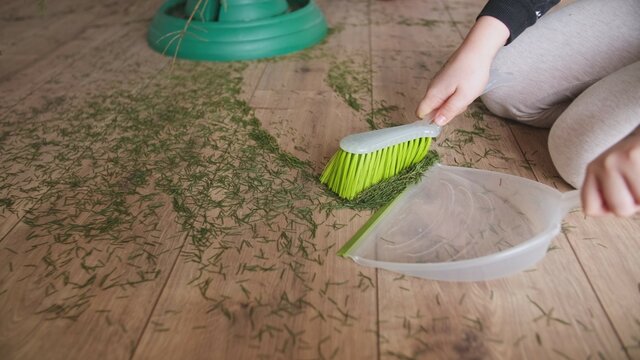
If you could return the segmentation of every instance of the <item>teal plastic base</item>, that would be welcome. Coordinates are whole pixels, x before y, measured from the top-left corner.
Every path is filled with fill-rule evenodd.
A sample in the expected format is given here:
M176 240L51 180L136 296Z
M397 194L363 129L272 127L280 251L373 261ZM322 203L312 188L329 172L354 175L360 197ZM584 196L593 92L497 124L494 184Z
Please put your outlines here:
M203 21L203 17L194 18L183 34L189 15L185 12L186 0L168 0L157 12L150 26L147 43L155 50L169 56L193 60L220 61L246 60L272 57L298 51L311 46L323 40L327 32L327 25L324 17L314 0L298 1L289 0L290 11L280 15L251 21Z

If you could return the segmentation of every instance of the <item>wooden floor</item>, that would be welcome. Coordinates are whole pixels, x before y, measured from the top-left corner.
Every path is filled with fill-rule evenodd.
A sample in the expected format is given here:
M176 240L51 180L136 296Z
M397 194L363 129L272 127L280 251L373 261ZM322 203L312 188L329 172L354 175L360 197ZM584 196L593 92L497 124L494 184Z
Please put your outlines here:
M366 220L371 212L334 208L335 202L309 174L318 174L344 135L377 126L409 122L427 83L466 33L484 1L478 0L320 0L332 31L326 43L304 53L274 60L236 64L192 64L180 61L172 68L169 59L151 51L144 40L149 21L161 1L110 0L90 2L74 0L31 2L4 0L0 3L0 359L375 359L495 359L640 359L640 220L588 219L578 212L570 214L544 260L534 268L506 279L474 283L448 283L422 280L359 266L334 254ZM476 104L451 124L434 147L443 162L500 171L540 181L564 191L569 187L557 176L546 150L546 131L510 123L483 112L481 104ZM274 148L264 130L278 141ZM346 92L336 83L347 80Z

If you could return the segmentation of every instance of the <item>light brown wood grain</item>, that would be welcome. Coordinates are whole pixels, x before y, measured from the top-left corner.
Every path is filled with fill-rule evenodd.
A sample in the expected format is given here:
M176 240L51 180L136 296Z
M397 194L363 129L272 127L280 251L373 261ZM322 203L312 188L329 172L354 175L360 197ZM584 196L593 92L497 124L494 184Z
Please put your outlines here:
M584 219L579 212L568 215L563 233L554 240L547 256L534 268L505 279L472 283L435 282L359 266L334 254L372 215L367 211L323 209L330 201L315 180L297 176L294 171L277 172L275 157L265 168L279 175L283 184L297 183L309 197L264 220L244 225L231 218L219 220L230 228L209 240L198 261L193 261L197 228L185 226L171 195L161 194L150 218L118 226L108 236L83 243L54 229L82 228L105 220L99 211L109 205L91 198L93 188L75 188L56 181L72 174L90 180L93 173L104 176L120 171L137 169L111 169L110 161L119 155L112 147L127 131L104 128L118 116L118 110L96 120L95 128L104 130L98 141L84 141L71 153L90 154L64 160L52 142L34 162L13 161L10 152L0 153L0 164L9 164L13 175L0 182L0 200L23 190L33 195L13 207L16 213L0 213L0 358L43 358L344 359L475 359L636 358L640 356L640 268L634 258L640 248L638 219ZM333 32L323 44L304 53L245 64L240 97L283 151L309 162L315 175L319 174L345 135L370 129L365 117L373 110L392 105L387 117L377 114L373 121L380 127L414 121L413 112L429 81L459 43L485 2L478 0L445 0L359 1L319 0ZM0 112L0 144L5 147L28 143L30 133L39 137L76 105L114 91L153 93L171 74L160 71L169 61L149 49L145 40L148 21L162 1L136 2L121 0L97 3L67 0L49 3L42 19L35 4L9 0L0 4ZM534 179L564 191L569 187L558 177L546 151L546 131L515 125L487 114L478 102L446 128L433 146L445 164L482 168ZM340 64L365 75L372 90L358 95L363 109L355 111L327 83L327 73ZM239 165L216 148L206 148L203 155L211 156L212 166ZM128 196L127 210L139 214L153 207L135 196ZM295 217L296 209L311 208L314 227ZM161 174L154 174L140 194L155 191L153 185ZM66 134L53 131L44 138L65 142ZM204 218L217 219L219 208L204 209ZM193 91L194 98L205 100L217 92ZM248 206L259 196L244 188ZM41 226L59 218L66 227ZM222 262L217 261L219 249L227 249ZM234 142L229 151L241 151L242 145ZM204 115L195 126L213 120ZM212 200L221 195L211 190Z
M640 356L640 267L635 256L640 250L640 220L637 216L629 219L621 219L610 216L599 218L586 218L582 212L577 211L568 215L565 221L565 235L580 264L582 270L587 276L618 336L624 345L628 356L635 358ZM530 158L537 180L562 191L567 191L573 188L561 179L554 167L546 147L548 131L512 123L511 127L523 150Z
M45 1L42 8L34 11L29 5L36 4L23 4L18 8L5 11L1 20L9 30L0 33L0 46L4 55L0 58L0 81L10 77L21 70L29 67L36 61L83 34L87 29L100 23L104 23L106 18L112 20L116 17L122 17L123 12L134 7L132 3L119 0L107 2L87 2L80 4L74 0L53 2ZM13 22L20 26L12 26Z
M68 107L85 101L86 96L112 89L117 86L139 87L138 79L154 74L159 68L166 65L166 61L144 64L150 53L146 44L138 35L146 29L146 25L141 23L124 24L110 27L86 29L79 38L73 39L51 54L44 52L39 61L3 82L0 91L2 98L0 105L2 120L2 133L11 141L21 142L21 136L28 136L29 128L41 121L49 125L59 120L59 114L63 114L67 111L63 104ZM22 193L20 197L27 195L28 199L14 204L13 211L0 213L0 238L4 237L7 233L48 187L36 188L42 181L60 176L60 171L69 166L58 164L54 164L46 150L38 168L32 163L26 165L15 162L9 172L17 174L6 178L17 188L31 189ZM143 6L127 6L124 10L130 10L129 16L136 19L149 11L155 5L148 3ZM101 18L102 22L113 22L120 13L107 15ZM1 156L6 162L14 155L4 152ZM2 190L3 197L12 197L11 191ZM49 134L49 139L54 141L57 135ZM24 169L25 166L38 169Z
M4 11L10 10L17 6L21 3L19 0L8 0L1 3L0 9L2 9ZM36 5L37 4L33 4L34 8Z
M128 236L153 236L158 245L149 246L144 249L154 256L154 265L149 264L147 257L139 257L128 262L111 260L111 253L115 257L132 253L133 248L143 249L143 244L131 244L120 247L102 244L91 245L77 242L75 248L68 246L58 246L46 236L38 238L36 243L29 238L36 230L23 223L13 230L9 239L2 241L0 286L6 291L0 299L0 352L9 358L27 358L46 357L52 359L95 357L125 358L129 357L154 305L149 299L155 299L162 288L179 252L177 248L183 243L184 238L179 232L170 205L158 210L158 221L163 224L159 230L149 232L139 225ZM128 286L127 281L139 281L138 270L154 272L159 270L157 275L148 274L150 281ZM100 271L84 271L80 266L99 266L104 263L107 268ZM83 213L77 220L79 225L96 221ZM83 258L70 256L67 251L89 255ZM66 270L56 271L61 262ZM35 213L44 212L48 209L37 209ZM66 260L71 260L73 266L66 265ZM47 241L51 242L43 246L36 246ZM78 285L66 286L67 281ZM47 264L47 259L52 259L52 265ZM86 291L82 289L86 283Z
M146 28L141 24L136 24L115 28L106 34L114 37L104 42L110 47L95 47L95 51L80 59L71 71L49 73L50 78L25 95L19 105L7 112L3 119L3 130L8 139L4 146L20 146L24 138L40 131L49 131L56 128L56 122L63 124L66 118L64 114L75 104L83 103L87 96L119 86L134 88L140 87L139 80L151 76L168 63L165 59L153 62L146 61L151 53L145 42L133 35ZM27 161L14 161L4 176L13 184L13 190L1 190L2 197L25 199L11 206L13 211L0 214L0 238L4 237L29 208L37 202L38 197L47 191L46 181L58 177L75 162L73 157L56 160L53 156L68 143L61 146L54 146L48 151L43 151L40 158ZM54 143L56 140L65 141L58 133L42 134ZM9 163L16 153L6 152L0 155L0 160ZM31 71L29 76L25 76L25 80L41 78L39 71ZM38 122L45 122L47 126L42 129L38 126ZM106 38L99 36L93 40L102 41ZM28 189L16 193L15 189ZM74 144L80 146L91 146L87 144ZM136 72L137 76L132 76L131 72Z
M147 300L155 298L162 287L178 254L175 248L182 244L183 238L176 230L175 214L166 206L157 210L157 220L164 227L151 232L139 223L122 241L144 235L157 239L157 245L150 244L147 250L151 256L157 256L158 275L147 275L160 278L150 286L118 285L118 281L140 281L137 272L150 264L142 257L118 268L117 261L106 260L140 247L140 243L111 248L101 243L90 245L77 245L75 250L65 245L57 246L53 236L61 234L40 233L25 223L20 223L2 242L2 299L0 352L11 358L29 358L45 356L49 358L76 358L89 356L125 358L129 356L147 320L154 303ZM8 123L16 119L15 126L7 126L6 130L12 135L9 139L18 141L32 125L41 122L55 122L66 108L35 114L24 122L20 122L21 111L43 103L49 96L68 96L71 100L63 106L71 107L72 103L81 103L93 94L119 87L124 90L128 86L132 92L142 89L168 61L147 48L144 38L132 36L132 29L138 28L137 34L145 30L144 24L134 24L107 31L107 37L93 37L94 41L114 40L110 47L91 53L80 61L74 72L50 73L51 79L43 84L11 113L3 119ZM46 217L38 219L38 214L52 214L51 209L69 212L79 226L95 221L89 211L72 208L70 204L82 204L83 193L74 190L50 189L64 200L48 197L44 203L38 203L36 192L33 201L24 202L18 216L35 204L32 214L39 221L46 221ZM91 280L91 270L84 271L75 263L71 269L49 272L59 266L68 269L69 250L75 251L75 255L91 252L95 255L82 258L82 265L108 268ZM15 180L35 185L64 174L55 172L46 174L31 173ZM86 159L78 164L69 163L78 176L88 176L97 166ZM99 283L102 296L96 296L95 291L82 292L82 284ZM15 223L16 217L8 217L3 224ZM49 139L55 141L59 133L51 133ZM39 159L43 164L47 164L47 156ZM90 147L91 143L75 145ZM29 76L41 76L36 71ZM92 149L99 153L100 145ZM67 286L69 281L79 285ZM105 114L106 120L113 115Z
M104 9L105 14L94 14L90 12L83 19L95 23L77 29L78 33L68 37L64 42L51 49L32 46L35 50L42 49L34 55L34 61L28 64L24 63L25 55L21 55L11 49L3 49L3 55L0 59L16 57L7 61L13 63L18 63L22 66L21 71L13 70L2 79L0 91L0 115L3 116L20 101L47 82L52 82L53 78L64 73L68 76L79 76L77 68L89 65L97 73L96 69L103 68L104 64L83 64L83 59L92 59L92 61L103 61L108 58L101 54L128 48L121 43L137 40L144 35L138 32L131 33L131 29L139 27L145 29L145 24L139 20L149 17L155 10L156 2L146 2L142 4L128 2L126 6ZM39 29L28 38L30 42L44 31ZM121 36L124 32L128 32L125 38ZM72 21L67 21L72 25L77 24ZM77 5L77 1L71 0L73 4Z
M335 257L335 253L364 222L365 217L345 209L324 220L312 241L320 248L332 247L330 252L319 254L323 264L311 263L302 256L293 257L278 255L274 247L264 247L254 242L255 250L243 250L236 259L227 255L224 263L253 263L259 248L281 260L270 259L266 264L276 266L276 272L246 274L242 272L228 273L225 278L214 277L206 295L211 298L222 296L228 297L224 304L233 316L233 321L215 309L215 302L203 298L192 285L199 277L196 265L179 260L160 299L150 322L167 322L171 332L156 332L151 324L143 336L134 358L176 357L181 356L200 359L213 358L335 358L368 359L377 357L375 270L360 268L351 262ZM352 131L366 129L366 123L331 91L325 80L330 61L339 61L358 56L358 60L366 63L368 56L368 29L366 25L367 3L349 4L338 1L322 2L332 27L332 16L347 10L356 15L348 19L358 25L345 25L337 35L316 51L331 52L335 57L315 59L293 57L276 62L268 62L258 82L251 64L244 79L257 85L250 102L262 124L277 140L282 149L311 162L319 172L328 158L336 150L339 139ZM282 298L303 299L305 305L291 313L280 313ZM249 233L225 237L226 241L237 242ZM290 269L291 262L303 264L298 275ZM180 314L166 316L166 309L183 308ZM270 229L262 228L258 233L268 237L274 237ZM243 296L241 284L251 293L247 297ZM355 45L347 51L343 45ZM264 308L256 305L261 298ZM301 236L295 230L291 236Z

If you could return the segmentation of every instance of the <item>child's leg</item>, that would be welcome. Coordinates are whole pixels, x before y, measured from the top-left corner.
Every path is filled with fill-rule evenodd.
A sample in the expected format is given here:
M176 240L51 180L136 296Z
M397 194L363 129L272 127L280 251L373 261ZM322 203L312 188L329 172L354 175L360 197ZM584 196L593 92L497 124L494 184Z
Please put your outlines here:
M549 137L549 150L554 164L562 177L569 183L577 188L582 185L587 165L600 154L627 136L640 125L640 60L617 71L594 84L577 97L556 121L551 129Z
M492 67L508 79L497 81L505 83L481 97L491 111L500 116L521 121L534 126L549 127L575 97L598 80L633 62L640 60L640 0L581 0L543 16L538 23L528 29L512 43L500 50Z

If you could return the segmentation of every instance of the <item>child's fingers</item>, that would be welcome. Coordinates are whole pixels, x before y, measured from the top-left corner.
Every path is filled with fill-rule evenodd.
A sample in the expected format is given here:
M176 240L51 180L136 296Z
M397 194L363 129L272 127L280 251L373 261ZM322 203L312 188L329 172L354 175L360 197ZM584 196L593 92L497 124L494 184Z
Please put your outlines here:
M437 125L442 126L449 122L456 116L463 112L466 108L470 102L458 91L455 91L444 103L436 112L434 121Z
M640 167L632 165L630 166L624 167L622 171L627 185L634 199L635 205L640 206L640 176L637 175L640 174Z
M601 175L599 181L602 185L602 193L604 197L604 201L609 210L619 216L626 217L633 215L635 213L636 209L635 201L622 175L616 171L610 171Z
M581 194L581 198L583 209L586 215L593 216L599 216L605 214L604 206L600 192L598 183L596 177L591 173L587 173L585 180L582 187Z

